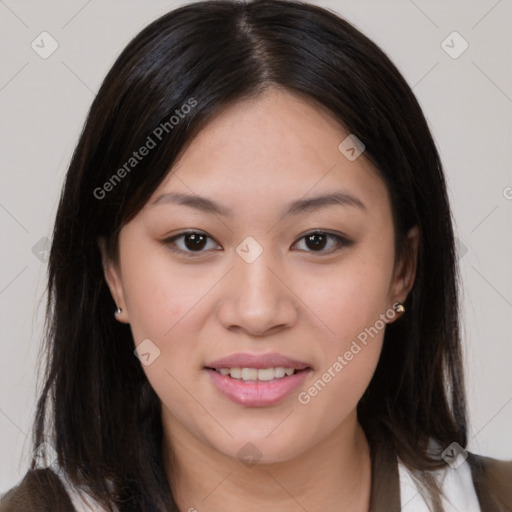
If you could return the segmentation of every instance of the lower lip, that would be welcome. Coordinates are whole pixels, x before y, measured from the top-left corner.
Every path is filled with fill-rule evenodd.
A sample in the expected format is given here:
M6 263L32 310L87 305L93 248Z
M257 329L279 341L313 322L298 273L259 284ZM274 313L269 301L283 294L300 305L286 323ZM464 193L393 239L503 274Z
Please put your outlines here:
M270 381L247 382L222 375L217 371L207 368L206 371L210 376L215 387L225 396L233 402L240 405L248 407L263 407L277 404L294 391L299 386L304 382L311 369L300 371L293 375Z

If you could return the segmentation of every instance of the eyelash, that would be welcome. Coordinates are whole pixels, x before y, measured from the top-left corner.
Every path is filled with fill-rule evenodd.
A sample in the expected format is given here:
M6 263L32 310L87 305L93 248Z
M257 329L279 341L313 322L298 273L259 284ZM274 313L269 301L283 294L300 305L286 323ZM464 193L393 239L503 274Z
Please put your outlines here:
M321 230L315 230L307 233L301 236L298 241L302 240L311 235L322 235L335 240L337 245L334 249L326 250L321 249L320 251L308 250L304 252L323 254L330 254L342 249L342 248L351 246L354 242L339 234L334 233ZM178 253L185 254L189 257L201 257L206 251L202 250L196 251L187 250L176 248L174 242L178 239L191 234L203 235L210 240L214 239L202 231L189 230L191 231L185 231L163 240L163 243L171 250Z

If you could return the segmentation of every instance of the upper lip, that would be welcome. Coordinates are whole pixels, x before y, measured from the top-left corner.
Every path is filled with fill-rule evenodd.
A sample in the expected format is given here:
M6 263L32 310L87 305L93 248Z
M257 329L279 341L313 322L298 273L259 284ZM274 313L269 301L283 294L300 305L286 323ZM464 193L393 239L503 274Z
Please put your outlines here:
M250 368L263 369L273 367L278 367L293 368L299 370L310 368L308 364L285 356L277 353L258 354L242 353L238 353L223 357L207 364L206 367L215 369L226 368L234 368L238 367L243 368Z

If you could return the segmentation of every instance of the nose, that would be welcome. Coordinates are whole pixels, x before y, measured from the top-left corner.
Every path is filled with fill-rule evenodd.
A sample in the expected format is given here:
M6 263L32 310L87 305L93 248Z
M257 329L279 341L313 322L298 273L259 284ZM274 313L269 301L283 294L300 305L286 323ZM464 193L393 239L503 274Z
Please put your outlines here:
M222 297L217 311L219 320L226 329L233 331L242 331L253 336L262 336L290 327L298 320L298 301L292 292L293 286L283 269L276 261L270 258L270 250L265 250L255 261L249 263L237 255L234 256L234 268L229 274L229 279L225 284Z

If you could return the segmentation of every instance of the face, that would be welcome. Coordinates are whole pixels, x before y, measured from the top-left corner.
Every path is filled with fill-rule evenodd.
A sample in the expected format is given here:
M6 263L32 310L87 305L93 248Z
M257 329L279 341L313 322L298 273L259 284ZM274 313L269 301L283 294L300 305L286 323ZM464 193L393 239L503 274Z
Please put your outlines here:
M119 233L119 262L104 261L106 277L116 304L123 310L117 320L129 323L149 381L162 402L164 427L175 444L189 437L214 453L235 458L240 449L257 450L262 463L290 460L339 432L355 414L355 408L369 383L379 359L386 323L398 319L391 306L397 301L404 302L413 283L415 267L395 260L392 212L388 189L363 155L351 160L337 147L349 135L325 110L289 93L268 89L262 96L232 105L221 112L201 131L142 210ZM417 233L414 229L408 238L415 255L417 248ZM260 370L279 367L301 370L281 378L284 370ZM221 359L238 355L239 359L215 363Z

